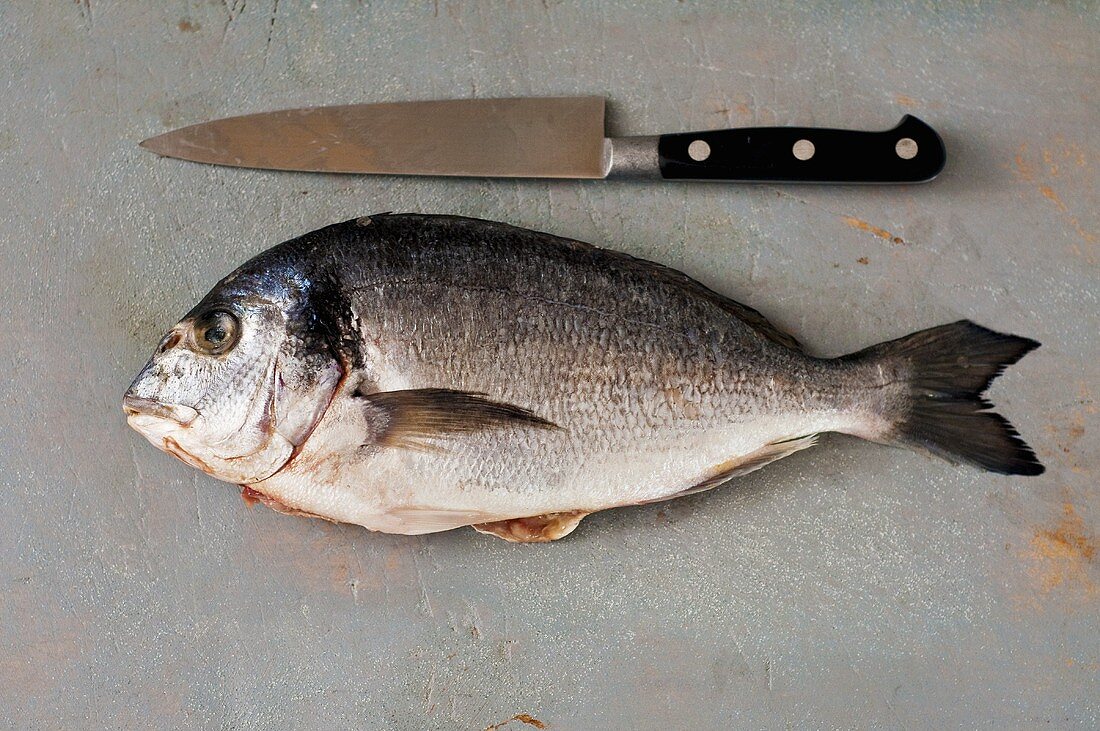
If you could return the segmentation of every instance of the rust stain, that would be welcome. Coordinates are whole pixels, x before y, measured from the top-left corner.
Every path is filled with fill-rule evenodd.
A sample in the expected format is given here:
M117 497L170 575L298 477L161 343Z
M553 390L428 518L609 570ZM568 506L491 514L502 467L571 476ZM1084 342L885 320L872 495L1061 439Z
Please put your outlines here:
M385 576L376 564L358 556L340 530L328 528L326 524L320 531L258 531L250 535L249 540L239 555L241 559L261 569L283 577L299 591L341 596L356 600L362 595L386 591Z
M1085 169L1089 168L1089 160L1084 149L1075 143L1069 142L1059 135L1055 135L1053 147L1040 149L1038 153L1039 160L1029 160L1027 144L1021 144L1015 157L1014 175L1019 182L1034 183L1039 181L1040 176L1050 179L1058 178L1065 172L1073 173L1073 168ZM1097 258L1095 247L1098 242L1097 234L1081 223L1077 216L1067 215L1068 222L1078 237L1088 245L1084 250L1079 244L1071 244L1070 249L1074 255L1084 257L1094 263ZM1050 184L1039 184L1035 188L1063 214L1070 214L1069 208Z
M1043 185L1038 187L1043 196L1052 201L1057 206L1060 211L1065 212L1068 210L1065 204L1051 187Z
M860 264L865 265L869 264L869 258L865 256L858 258L857 261Z
M43 618L34 621L41 631L19 639L16 650L0 655L0 677L4 677L5 687L27 698L34 698L53 693L60 684L63 673L76 663L80 655L80 629L75 620L59 619L54 623L47 624Z
M1044 163L1046 163L1049 169L1049 172L1052 177L1057 177L1058 173L1058 166L1054 159L1053 153L1048 149L1042 149L1042 156Z
M1086 457L1090 455L1088 448L1082 446L1081 441L1086 433L1086 428L1100 411L1087 384L1078 383L1078 398L1072 403L1053 412L1043 430L1050 436L1039 450L1042 455L1057 461L1078 474L1088 474L1093 470L1092 462Z
M1089 244L1093 244L1097 243L1097 236L1083 227L1080 223L1078 217L1070 217L1069 221L1079 236Z
M1048 595L1057 590L1070 591L1087 601L1100 597L1100 589L1088 574L1096 555L1096 540L1070 502L1063 502L1061 517L1054 527L1036 529L1024 556L1032 562L1028 572L1042 596Z
M388 574L403 574L405 569L405 553L403 549L399 548L393 548L387 552L384 563L385 572Z
M1059 172L1059 164L1055 161L1060 159L1067 166L1075 165L1081 168L1088 168L1088 160L1084 149L1078 144L1066 141L1062 135L1054 135L1055 150L1043 149L1042 154L1044 161L1049 166L1051 176L1057 176Z
M842 220L851 227L862 231L870 233L875 236L891 242L900 245L905 243L903 239L882 228L873 225L863 220L850 216L841 216Z
M181 19L178 24L178 28L181 32L194 33L201 29L201 24L197 22L192 22L187 19Z
M895 97L895 101L899 104L906 107L911 108L919 106L919 102L915 99L906 95L898 94Z
M1063 517L1054 530L1050 531L1045 530L1037 532L1037 539L1042 537L1050 546L1057 546L1056 550L1046 553L1052 556L1068 556L1078 557L1090 562L1096 557L1096 545L1094 539L1086 534L1084 521L1078 516L1072 503L1066 502L1063 505Z
M530 725L538 729L547 729L547 724L526 713L519 713L506 720L486 727L484 731L496 731L508 725L513 721L519 721L525 724Z
M1075 450L1077 443L1085 433L1085 421L1084 414L1080 412L1070 412L1059 417L1054 421L1046 426L1046 430L1056 441L1058 446L1064 454L1070 454Z
M1020 147L1015 157L1015 174L1018 180L1025 182L1030 182L1034 180L1035 174L1034 168L1024 157L1027 152L1027 145L1023 143Z

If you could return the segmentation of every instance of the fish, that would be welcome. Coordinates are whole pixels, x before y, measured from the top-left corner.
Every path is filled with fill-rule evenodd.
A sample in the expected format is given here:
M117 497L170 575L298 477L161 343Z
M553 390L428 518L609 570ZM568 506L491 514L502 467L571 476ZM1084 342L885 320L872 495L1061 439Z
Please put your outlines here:
M593 245L495 222L457 216L389 213L362 217L322 228L263 251L224 278L165 335L122 398L128 424L156 447L215 478L240 486L244 497L280 511L400 534L425 534L467 526L512 542L547 542L566 536L594 511L663 501L711 489L814 445L821 433L838 432L1007 475L1039 475L1045 469L1011 424L982 395L994 379L1040 343L961 320L833 358L816 357L754 309L727 298L674 269Z

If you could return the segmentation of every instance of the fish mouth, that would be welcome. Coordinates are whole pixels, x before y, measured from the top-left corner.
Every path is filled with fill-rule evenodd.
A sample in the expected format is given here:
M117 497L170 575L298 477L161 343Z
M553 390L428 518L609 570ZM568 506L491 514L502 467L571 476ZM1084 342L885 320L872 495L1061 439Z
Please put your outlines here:
M128 393L123 398L123 410L128 419L137 416L149 416L174 422L182 426L187 426L198 416L198 412L190 407L177 404L167 404L151 399L138 397Z

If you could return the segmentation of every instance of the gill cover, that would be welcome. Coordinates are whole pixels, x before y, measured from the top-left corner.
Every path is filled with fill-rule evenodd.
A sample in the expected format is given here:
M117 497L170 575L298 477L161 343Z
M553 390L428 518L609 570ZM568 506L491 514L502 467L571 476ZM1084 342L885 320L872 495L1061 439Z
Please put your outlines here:
M320 421L344 373L319 334L305 331L297 316L301 309L287 306L289 297L257 297L255 290L231 299L217 288L169 333L128 390L126 402L142 412L129 414L129 423L157 447L219 479L238 484L254 483L269 477L283 467ZM195 414L186 420L170 418L175 413Z

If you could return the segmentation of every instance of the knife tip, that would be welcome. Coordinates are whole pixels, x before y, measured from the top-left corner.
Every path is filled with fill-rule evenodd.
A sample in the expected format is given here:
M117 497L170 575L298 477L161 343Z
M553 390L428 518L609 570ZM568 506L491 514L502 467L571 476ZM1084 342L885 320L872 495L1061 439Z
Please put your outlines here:
M138 146L159 155L166 155L165 137L171 133L167 133L147 138L139 142Z

